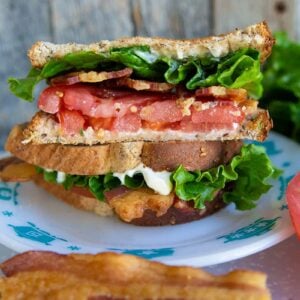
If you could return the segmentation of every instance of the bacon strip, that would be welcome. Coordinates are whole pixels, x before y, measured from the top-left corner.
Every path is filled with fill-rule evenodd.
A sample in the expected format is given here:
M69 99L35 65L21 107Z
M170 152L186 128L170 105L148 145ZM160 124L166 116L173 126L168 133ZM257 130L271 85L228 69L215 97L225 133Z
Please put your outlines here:
M0 178L2 181L11 182L19 182L28 181L32 180L35 175L36 177L36 171L34 166L25 162L22 161L15 157L9 157L0 160Z
M131 68L124 68L124 69L117 71L105 72L107 71L97 72L93 71L87 72L82 71L80 72L73 72L60 76L55 77L50 80L50 84L53 86L64 85L72 85L76 83L83 82L92 83L96 83L111 79L126 77L131 75L133 71Z
M20 254L2 264L1 269L7 277L0 279L0 292L3 299L29 299L34 295L36 299L163 299L222 299L226 300L233 299L247 299L266 300L271 299L266 286L266 277L264 273L249 271L234 271L222 276L214 276L200 269L188 267L179 267L167 266L160 263L148 261L144 259L129 255L122 255L114 253L105 253L93 255L83 254L62 255L51 252L32 251Z
M155 82L144 80L139 80L128 78L121 78L116 81L116 85L119 86L124 86L140 91L138 90L143 90L156 91L163 92L172 90L174 87L174 85L168 83L162 82Z
M243 101L248 99L247 94L247 90L243 89L237 89L227 88L220 86L212 86L210 87L197 89L195 92L196 97L200 98L207 97L213 97L214 99L225 100L229 100L238 102Z

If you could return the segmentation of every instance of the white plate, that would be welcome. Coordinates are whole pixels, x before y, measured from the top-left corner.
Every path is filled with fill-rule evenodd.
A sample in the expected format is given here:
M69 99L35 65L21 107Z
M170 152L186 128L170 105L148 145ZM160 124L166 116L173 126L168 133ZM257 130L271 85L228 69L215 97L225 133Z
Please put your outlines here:
M80 253L95 253L105 251L113 251L132 254L174 265L206 266L228 261L246 256L269 247L291 236L293 232L284 195L285 188L289 180L300 168L299 154L300 146L288 139L272 132L269 138L264 144L274 164L280 168L285 169L283 175L277 180L273 182L274 186L269 192L260 199L259 204L254 210L244 212L238 211L231 205L217 213L202 220L180 225L160 227L138 227L123 223L116 218L108 217L98 217L94 214L78 210L59 201L31 183L13 184L0 183L0 242L6 246L18 252L29 250L48 250L63 253L75 252Z

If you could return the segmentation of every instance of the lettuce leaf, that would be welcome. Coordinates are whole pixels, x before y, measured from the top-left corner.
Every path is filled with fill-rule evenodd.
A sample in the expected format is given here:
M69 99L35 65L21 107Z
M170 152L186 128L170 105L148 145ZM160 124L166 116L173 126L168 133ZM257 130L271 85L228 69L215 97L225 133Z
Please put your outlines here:
M202 209L205 207L205 202L211 201L219 190L224 188L226 183L233 182L232 190L223 194L223 200L227 203L234 202L238 210L246 210L254 208L258 199L261 195L269 190L271 186L266 182L269 178L279 176L279 171L272 164L265 152L264 148L251 144L242 147L240 155L235 156L227 166L221 165L215 168L205 171L188 172L181 166L172 174L172 178L175 184L175 191L179 198L187 201L194 200L195 207Z
M246 88L249 92L250 96L257 99L261 96L262 92L262 84L261 86L262 75L260 71L259 52L252 49L242 49L221 58L216 58L212 56L208 56L203 58L191 57L189 59L179 60L163 56L159 56L151 52L149 46L135 46L129 47L112 49L106 53L98 54L86 51L81 51L74 53L70 53L59 59L53 59L46 64L41 70L33 68L24 79L9 78L8 81L11 92L18 97L27 101L33 101L33 92L35 87L39 82L67 72L79 70L106 70L104 71L117 70L126 67L132 68L134 72L133 77L159 81L164 81L174 84L184 83L188 89L193 90L199 87L205 87L213 85L220 85L233 88Z
M204 171L198 171L192 172L185 170L183 166L179 166L171 175L175 193L181 199L187 201L193 200L195 208L204 209L206 201L211 201L219 190L224 188L226 184L232 182L232 188L223 194L223 200L227 203L235 203L237 209L242 210L252 209L256 206L256 202L262 194L267 192L271 186L268 182L268 179L277 177L281 172L274 167L265 152L264 148L251 144L242 147L240 155L235 156L228 165L223 165ZM88 188L95 197L100 200L105 200L104 193L121 185L120 180L111 173L105 175L91 176L67 175L65 181L61 184L67 189L76 186ZM142 174L136 174L132 177L126 176L124 185L131 189L137 189L146 185ZM44 179L49 182L56 183L57 171L48 171L38 168L37 171L44 174Z
M275 34L276 42L271 55L264 68L264 76L263 85L265 91L262 100L262 106L267 107L274 122L274 129L279 132L288 136L299 142L300 142L300 58L300 43L293 42L289 39L287 34L283 32L279 32Z
M33 93L35 87L43 78L40 76L41 70L36 69L32 68L29 72L27 76L24 78L11 78L13 77L8 78L8 82L10 91L15 95L20 98L24 100L32 102L34 100Z

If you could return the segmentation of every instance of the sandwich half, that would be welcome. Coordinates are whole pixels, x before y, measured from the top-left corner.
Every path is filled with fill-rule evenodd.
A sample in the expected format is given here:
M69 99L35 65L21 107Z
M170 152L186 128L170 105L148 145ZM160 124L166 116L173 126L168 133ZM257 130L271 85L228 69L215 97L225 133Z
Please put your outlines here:
M272 122L267 111L258 107L258 100L262 93L262 80L261 65L270 54L274 40L266 24L260 23L225 35L189 40L176 40L138 37L100 42L88 45L74 44L57 45L45 42L36 42L28 52L32 68L25 79L9 78L10 89L15 95L32 102L34 87L45 79L48 85L38 97L38 111L29 123L16 126L11 132L6 143L6 149L18 159L3 162L1 176L5 180L24 179L24 165L27 172L28 178L59 198L79 208L93 211L101 215L117 214L122 221L139 225L160 225L185 223L211 214L233 202L237 209L244 210L255 208L258 198L271 187L267 180L279 174L263 149L257 146L243 143L243 139L263 141L272 127Z

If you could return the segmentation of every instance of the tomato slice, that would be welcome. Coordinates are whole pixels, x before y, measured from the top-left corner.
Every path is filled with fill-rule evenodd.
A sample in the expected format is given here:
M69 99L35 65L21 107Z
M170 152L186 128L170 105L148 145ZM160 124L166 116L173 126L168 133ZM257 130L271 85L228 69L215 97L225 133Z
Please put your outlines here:
M199 111L194 110L193 108L192 117L192 122L196 124L203 123L222 123L224 124L241 123L245 117L245 116L241 109L237 107L232 104L223 101L221 102L220 102L214 107Z
M77 111L61 110L57 115L58 118L63 130L67 133L70 134L75 134L80 132L84 127L85 120L82 115L78 112Z
M115 118L112 128L112 130L116 131L117 132L123 132L121 131L128 132L134 132L138 131L141 127L142 126L141 119L137 114L128 114L121 118Z
M142 109L140 114L142 119L149 122L174 122L182 120L183 116L181 109L178 106L174 100L166 100L162 101L158 101L151 104L147 106Z
M297 235L300 240L300 171L289 183L286 192L286 196L289 209L289 212Z
M38 101L38 108L41 110L51 114L54 114L58 112L60 108L61 104L61 99L64 94L62 89L56 88L58 89L54 89L51 87L47 87L40 95Z
M104 129L105 130L110 130L112 127L114 123L115 118L94 118L90 117L89 119L88 117L89 124L96 130Z

